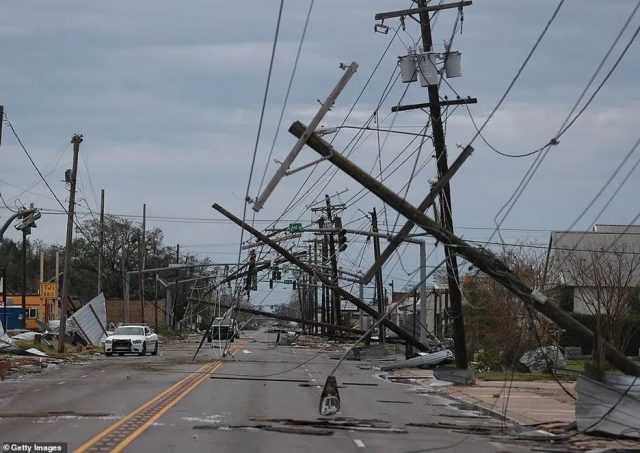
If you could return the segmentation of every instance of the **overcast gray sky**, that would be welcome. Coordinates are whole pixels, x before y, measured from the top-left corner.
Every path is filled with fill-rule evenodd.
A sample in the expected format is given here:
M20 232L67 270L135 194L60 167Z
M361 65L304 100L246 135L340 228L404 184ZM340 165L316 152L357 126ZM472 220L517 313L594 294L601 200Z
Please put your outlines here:
M80 170L81 212L97 211L100 188L106 189L106 212L140 216L145 202L150 224L163 228L168 244L180 243L188 253L206 254L219 261L235 261L240 230L226 222L193 219L222 219L210 207L214 201L241 216L279 4L278 0L256 2L139 0L110 2L7 0L1 5L0 28L3 61L0 70L0 104L57 195L66 203L64 169L71 165L71 135L83 133ZM503 225L505 241L520 239L548 240L548 230L568 228L601 187L638 138L640 55L636 42L586 112L551 151ZM515 87L485 131L486 140L502 152L517 154L535 150L552 138L635 5L635 0L567 0ZM286 130L293 120L308 122L341 75L338 63L355 61L361 66L323 123L328 126L341 124L394 33L373 33L374 13L408 7L410 2L316 0L303 50L273 157L281 161L295 141ZM465 10L462 32L456 35L453 47L463 53L463 77L447 80L460 95L478 97L478 104L469 108L478 122L483 121L501 96L558 3L550 0L522 1L479 0ZM468 239L488 239L497 210L505 203L535 158L508 158L497 155L479 140L474 143L476 151L452 182L454 217L458 232ZM309 2L286 0L270 93L250 193L255 198L264 171ZM0 190L9 205L32 202L41 208L59 209L5 125L0 153ZM407 31L400 31L346 124L360 127L375 109L398 58L419 35L417 24L407 19ZM338 199L345 203L361 189L347 177L338 173L330 182L325 178L283 215L284 225L297 218L309 223L314 218L305 206L348 188ZM407 85L396 82L379 111L380 125L418 133L427 118L422 111L390 115L390 107L398 103ZM633 174L601 217L599 223L629 223L638 212L638 177ZM255 221L261 229L279 216L309 174L309 169L284 179ZM451 162L475 132L465 108L458 108L448 118L446 132ZM62 244L65 231L64 215L46 215L31 237ZM371 132L350 157L377 176L377 135ZM362 211L385 208L371 195L349 205L343 216L352 228L368 227ZM587 228L638 157L635 153L577 228ZM418 262L410 248L399 266L395 258L388 267L389 278L402 286ZM417 205L436 173L431 160L412 182L408 198ZM435 20L434 40L439 50L451 34L457 10L448 10ZM407 135L390 134L380 154L385 168L412 139ZM385 181L398 192L410 177L413 160L406 151L398 160L405 163ZM360 264L361 245L353 241L343 259L346 267L367 266L373 253L369 245ZM640 13L632 22L602 72L608 70L640 23ZM407 89L403 103L425 102L427 91L415 83ZM336 149L344 149L357 131L345 130L336 137ZM393 227L397 214L380 212L382 230ZM419 167L434 152L428 141L422 150ZM330 165L325 162L316 168L309 181L316 180ZM313 160L316 154L306 148L297 162ZM267 181L276 169L272 162L267 172ZM441 95L456 96L444 85ZM10 213L0 208L0 222ZM16 231L9 231L8 238L19 239ZM398 20L385 23L397 28Z

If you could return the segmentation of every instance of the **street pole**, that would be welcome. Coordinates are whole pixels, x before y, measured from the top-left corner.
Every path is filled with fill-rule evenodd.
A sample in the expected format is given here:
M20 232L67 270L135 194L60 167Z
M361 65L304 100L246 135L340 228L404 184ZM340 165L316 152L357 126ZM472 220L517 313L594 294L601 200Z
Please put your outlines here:
M27 252L26 254L27 244L27 234L24 229L22 232L22 315L23 313L22 322L22 329L26 329L26 320L27 316L26 301L26 260Z
M332 231L329 235L329 246L332 275L332 280L334 288L339 286L337 264L337 258L335 244L335 238ZM337 325L342 325L341 315L340 298L335 290L332 293L332 297L333 323ZM333 228L333 222L331 200L328 194L325 194L325 198L327 217L329 223Z
M104 243L104 197L105 193L104 189L101 189L101 196L99 228L99 243L98 264L97 287L97 294L101 293L102 287L102 266Z
M138 265L139 273L138 277L139 283L139 288L141 320L140 322L143 324L145 323L144 310L144 287L143 272L145 264L144 256L146 249L145 250L146 216L146 204L143 204L143 215L142 222L141 233L138 244L139 248L139 267Z
M322 293L322 301L321 322L325 323L332 324L332 320L327 307L329 303L327 296L327 287L323 281L321 289ZM322 239L321 252L322 264L323 268L327 266L328 258L328 238L326 234L323 234ZM324 219L325 218L321 217L318 222L320 230L324 228ZM322 334L327 333L326 328L322 327ZM333 332L327 332L332 334Z
M462 304L462 297L459 285L459 278L457 258L446 242L444 246L445 256L450 257L447 263L447 276L451 305L451 316L453 320L453 334L455 363L458 368L466 369L468 366ZM441 113L439 90L437 84L428 84L428 94L430 115L438 178L442 178L448 171L447 152ZM440 196L441 212L441 224L448 231L453 233L452 206L450 186L448 181L444 186ZM419 14L421 28L422 42L424 52L430 52L433 46L429 13L423 9ZM427 0L417 0L417 6L424 9L427 5Z
M60 270L60 250L56 249L55 254L55 272L56 294L56 299L54 304L54 308L53 319L57 317L59 318L60 306L60 288L59 284Z
M82 135L75 134L70 142L73 144L73 161L71 174L69 204L68 212L66 238L65 255L63 266L63 284L61 306L58 346L58 352L63 353L65 349L66 333L67 305L69 296L71 280L70 275L72 251L72 243L74 220L77 171L79 148L80 144L83 140Z
M3 324L5 332L8 328L7 323L8 319L7 306L6 282L6 269L2 267L2 288L3 300L4 316L4 320Z
M426 341L427 333L427 299L426 268L426 244L424 240L419 243L420 249L420 279L421 283L419 288L420 294L420 317L419 315L420 323L420 341L422 342ZM414 317L415 315L415 309L414 311Z
M121 263L122 281L124 281L123 289L124 309L124 315L125 323L129 323L129 285L128 274L126 270L127 239L123 238L121 253Z
M375 280L377 299L378 315L383 316L385 312L385 306L383 286L382 271L380 267L375 275ZM374 234L373 236L374 252L374 261L377 261L380 257L380 241L378 236ZM376 210L374 207L371 215L372 233L378 233L377 214ZM386 339L386 332L383 324L381 324L379 328L379 339L380 343L385 343Z
M175 325L176 317L176 311L178 304L178 288L179 272L180 271L176 270L175 277L175 283L174 288L175 296L173 301L172 314L172 326L175 330L176 327ZM176 264L179 264L179 256L180 247L177 243L176 250Z
M154 322L155 330L157 333L158 329L158 275L156 271L155 275L154 284Z
M313 287L313 320L318 322L318 281L314 274L312 281ZM315 239L313 242L314 251L313 256L313 261L315 267L318 263L318 249L317 247L318 243ZM318 326L314 326L314 333L318 334Z
M44 281L44 260L45 262L44 250L41 250L40 253L40 270L39 283L43 283Z
M359 282L359 296L360 300L364 302L364 284L361 282ZM361 309L359 313L360 315L360 329L364 331L365 330L366 330L364 323L364 313Z

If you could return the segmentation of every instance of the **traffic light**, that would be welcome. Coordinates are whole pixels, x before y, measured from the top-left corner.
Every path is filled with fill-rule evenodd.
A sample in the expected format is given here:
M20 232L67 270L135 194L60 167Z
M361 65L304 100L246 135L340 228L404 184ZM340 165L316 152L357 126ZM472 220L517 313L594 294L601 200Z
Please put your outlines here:
M347 243L346 232L347 234L346 229L340 229L338 233L338 239L339 251L343 251L346 250L347 246L346 241Z
M23 233L27 235L31 234L31 228L37 228L35 221L41 217L41 212L36 210L25 214L21 216L21 222L15 226L16 229L23 231Z
M335 226L338 230L338 251L342 251L346 250L347 246L346 241L347 243L346 233L348 232L342 226L342 222L340 217L336 217L335 220Z
M249 257L249 261L248 270L246 278L244 287L245 291L257 291L257 278L256 259L256 255L255 250L251 250Z

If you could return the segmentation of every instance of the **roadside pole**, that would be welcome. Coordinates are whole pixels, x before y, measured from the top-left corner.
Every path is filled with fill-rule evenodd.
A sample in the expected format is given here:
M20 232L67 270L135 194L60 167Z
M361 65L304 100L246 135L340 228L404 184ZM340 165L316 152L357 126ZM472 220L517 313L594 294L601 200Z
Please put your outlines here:
M21 297L22 301L22 328L26 329L27 310L26 305L26 272L27 265L26 267L27 231L22 229L22 293Z
M146 225L146 204L143 204L143 212L141 232L138 245L139 247L139 272L138 276L139 282L140 310L141 316L141 323L144 324L145 322L144 311L144 277L142 271L144 270L145 262L145 257L146 247L145 243Z
M70 142L73 144L73 161L71 174L69 204L68 212L66 237L65 256L63 266L63 284L61 305L59 335L58 342L58 352L63 353L65 349L66 333L67 308L70 289L71 260L72 256L72 244L75 208L76 183L77 175L78 157L80 144L83 140L82 135L75 134Z
M383 287L382 272L381 268L375 273L375 283L377 298L378 315L383 316L385 312L385 304ZM371 226L373 234L374 254L374 259L377 260L380 258L380 238L374 233L378 233L377 214L376 210L374 207L371 216ZM379 333L378 337L381 344L386 342L386 333L383 323L379 327Z
M3 325L5 332L7 329L7 323L8 319L7 306L6 284L6 270L7 269L3 268L1 269L2 273L2 282L3 304L4 314L3 319L4 317Z
M464 369L468 368L465 333L462 306L462 296L459 284L459 275L456 257L447 243L443 244L446 256L451 258L447 261L447 276L451 306L451 316L453 320L453 334L455 363L458 368ZM447 152L441 114L440 99L438 84L428 84L429 107L438 178L442 178L448 171ZM441 225L453 234L452 204L450 186L447 181L440 195L441 215ZM423 48L425 52L431 51L433 47L429 11L421 11L419 15ZM417 0L417 7L422 8L427 6L427 0Z
M101 196L99 228L99 251L98 258L97 293L99 294L102 290L102 265L104 245L104 197L105 193L104 189L101 189Z
M331 267L332 277L332 281L335 288L339 285L337 263L337 257L335 243L335 238L332 231L329 235L329 247ZM332 303L333 323L337 325L342 325L341 305L340 298L336 291L332 291ZM331 199L328 194L325 194L326 211L328 223L333 226L333 221Z

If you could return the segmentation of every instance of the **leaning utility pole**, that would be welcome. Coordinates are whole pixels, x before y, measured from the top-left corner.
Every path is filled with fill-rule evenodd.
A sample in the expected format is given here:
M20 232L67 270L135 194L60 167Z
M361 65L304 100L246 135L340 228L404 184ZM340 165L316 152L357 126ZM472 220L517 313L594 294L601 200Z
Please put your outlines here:
M536 310L563 328L574 333L585 343L593 343L595 333L559 307L539 290L530 288L519 280L505 264L487 250L473 246L450 232L437 222L427 216L419 209L415 207L339 153L328 143L316 134L312 134L306 144L361 184L384 202L439 241L448 245L468 261L511 292L527 306ZM626 374L640 376L640 367L609 343L604 342L605 356L610 363ZM299 138L306 129L305 125L296 121L288 130Z
M61 304L59 333L58 344L58 352L63 353L65 348L66 332L67 307L71 283L70 274L72 251L72 243L75 209L75 200L79 146L83 140L82 135L75 134L70 142L73 144L73 161L70 179L70 190L66 237L65 255L63 266L63 284Z
M99 230L99 243L98 266L97 294L99 294L102 289L102 265L104 245L104 196L105 194L104 189L101 189L100 219Z
M375 275L375 283L377 298L378 312L382 317L385 312L385 304L383 287L382 270L379 268ZM377 261L380 257L380 240L378 236L374 234L373 236L374 252L374 259ZM378 233L377 213L374 207L371 215L372 233ZM382 323L379 327L379 342L384 343L386 339L386 334L384 326Z
M305 263L283 247L271 240L263 234L226 210L216 203L212 207L216 210L259 240L263 242L291 263L295 265L308 274L315 274L319 280L331 288L333 285L330 279L321 273L317 273L313 268ZM409 331L385 318L383 321L387 328L391 330L397 334L399 338L412 345L417 349L421 351L430 351L429 347L413 337ZM373 318L378 319L379 315L377 311L347 291L338 286L332 288L343 299L352 303L358 308ZM315 135L316 134L312 134L312 139Z

